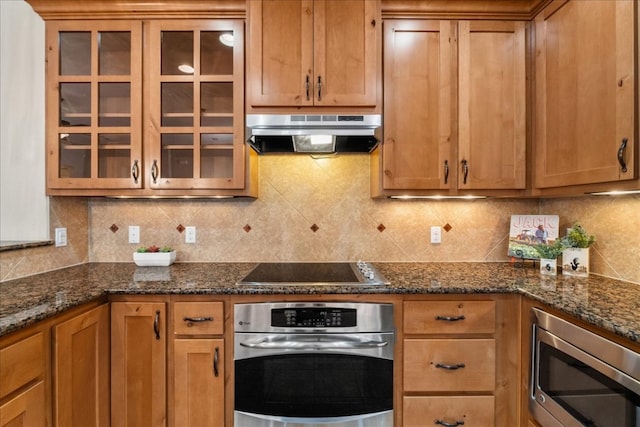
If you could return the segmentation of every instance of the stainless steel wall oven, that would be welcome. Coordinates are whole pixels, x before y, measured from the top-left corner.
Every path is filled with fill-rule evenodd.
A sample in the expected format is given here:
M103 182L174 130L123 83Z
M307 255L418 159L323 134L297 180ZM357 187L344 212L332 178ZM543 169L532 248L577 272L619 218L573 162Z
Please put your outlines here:
M234 423L236 427L310 427L330 425L334 427L393 427L393 357L395 338L393 319L393 308L392 304L327 302L309 303L286 303L235 304L234 323L235 404Z
M530 411L543 427L565 427L582 426L605 427L640 427L640 354L564 320L533 307L532 312L533 334Z

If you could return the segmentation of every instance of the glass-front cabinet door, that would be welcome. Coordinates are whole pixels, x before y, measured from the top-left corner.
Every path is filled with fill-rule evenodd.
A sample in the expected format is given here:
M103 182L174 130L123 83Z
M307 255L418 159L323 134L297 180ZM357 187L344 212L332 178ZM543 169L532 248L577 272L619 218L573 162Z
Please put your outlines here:
M149 48L145 52L145 64L150 64L144 78L149 78L149 100L144 112L149 121L145 133L145 148L147 152L145 170L149 171L149 187L156 189L208 189L219 188L240 189L244 188L245 160L244 127L243 116L244 30L242 21L230 20L201 21L192 20L184 21L175 20L171 21L152 21L149 25Z
M49 21L47 25L47 157L47 180L49 189L134 189L142 187L142 130L141 71L142 23L133 21Z

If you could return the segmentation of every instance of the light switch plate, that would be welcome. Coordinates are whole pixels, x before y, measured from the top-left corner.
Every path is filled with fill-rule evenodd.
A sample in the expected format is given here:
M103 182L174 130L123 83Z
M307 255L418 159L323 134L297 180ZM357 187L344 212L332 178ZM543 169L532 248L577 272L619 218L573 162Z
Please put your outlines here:
M185 227L185 243L192 243L192 244L196 243L196 227L194 226L189 226Z
M62 247L67 246L67 229L65 228L55 228L55 246L58 247Z
M430 230L430 242L433 244L437 244L441 243L442 232L441 231L441 227L437 226L432 226Z
M135 243L140 243L140 227L138 226L129 226L128 230L129 234L128 238L129 242L130 243L137 244Z

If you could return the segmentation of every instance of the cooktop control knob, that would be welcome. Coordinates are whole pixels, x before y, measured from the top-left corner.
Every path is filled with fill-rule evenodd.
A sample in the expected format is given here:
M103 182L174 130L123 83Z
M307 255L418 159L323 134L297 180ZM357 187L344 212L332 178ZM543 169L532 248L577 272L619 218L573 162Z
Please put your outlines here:
M375 276L375 274L371 267L365 262L360 260L356 263L356 264L359 270L363 276L366 280L373 280Z

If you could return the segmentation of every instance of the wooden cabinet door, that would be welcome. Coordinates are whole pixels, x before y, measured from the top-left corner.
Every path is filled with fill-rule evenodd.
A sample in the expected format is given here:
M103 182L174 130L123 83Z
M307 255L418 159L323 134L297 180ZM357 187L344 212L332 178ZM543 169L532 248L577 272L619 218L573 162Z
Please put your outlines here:
M281 0L277 1L253 0L248 3L249 38L248 42L249 56L248 78L250 105L256 107L285 106L375 106L379 59L380 21L380 5L378 0Z
M382 149L382 160L383 188L402 190L429 189L447 189L451 187L452 177L451 172L455 167L451 149L452 46L453 28L449 21L387 20L384 24L384 133Z
M250 88L249 98L252 106L296 106L313 105L313 0L287 0L273 1L253 0L247 2L249 27L248 46L248 71L247 82Z
M112 302L111 319L111 422L113 427L160 427L166 425L166 311L164 303L154 303Z
M149 172L145 177L151 189L243 189L245 184L244 99L244 23L239 20L159 20L150 22L148 27L149 41L145 55L145 62L149 84L147 118L148 124L145 135L145 170ZM233 38L232 46L225 45L220 37L224 34Z
M459 25L458 64L458 189L524 189L526 185L526 121L525 22L461 21Z
M47 188L52 189L138 189L142 187L142 23L138 21L64 21L48 21L46 26L47 58L46 78L47 154Z
M54 408L55 426L102 426L106 427L110 425L109 389L110 385L109 347L110 343L109 330L109 305L105 304L90 311L77 316L54 327L53 364L54 390Z
M634 140L636 77L634 70L634 7L632 0L568 1L555 0L535 18L535 129L534 134L535 156L535 188L546 188L634 179L635 175L634 152L636 144ZM626 163L626 173L617 158L619 151L622 162ZM626 138L626 149L622 144Z
M175 339L174 344L173 374L174 378L174 425L184 427L213 426L224 426L224 341L220 339Z
M376 94L379 44L381 31L380 6L378 1L366 0L314 0L314 70L313 81L315 106L376 106Z
M26 390L7 402L0 406L0 427L17 427L46 426L47 422L46 418L45 401L45 387L43 381L39 381Z

